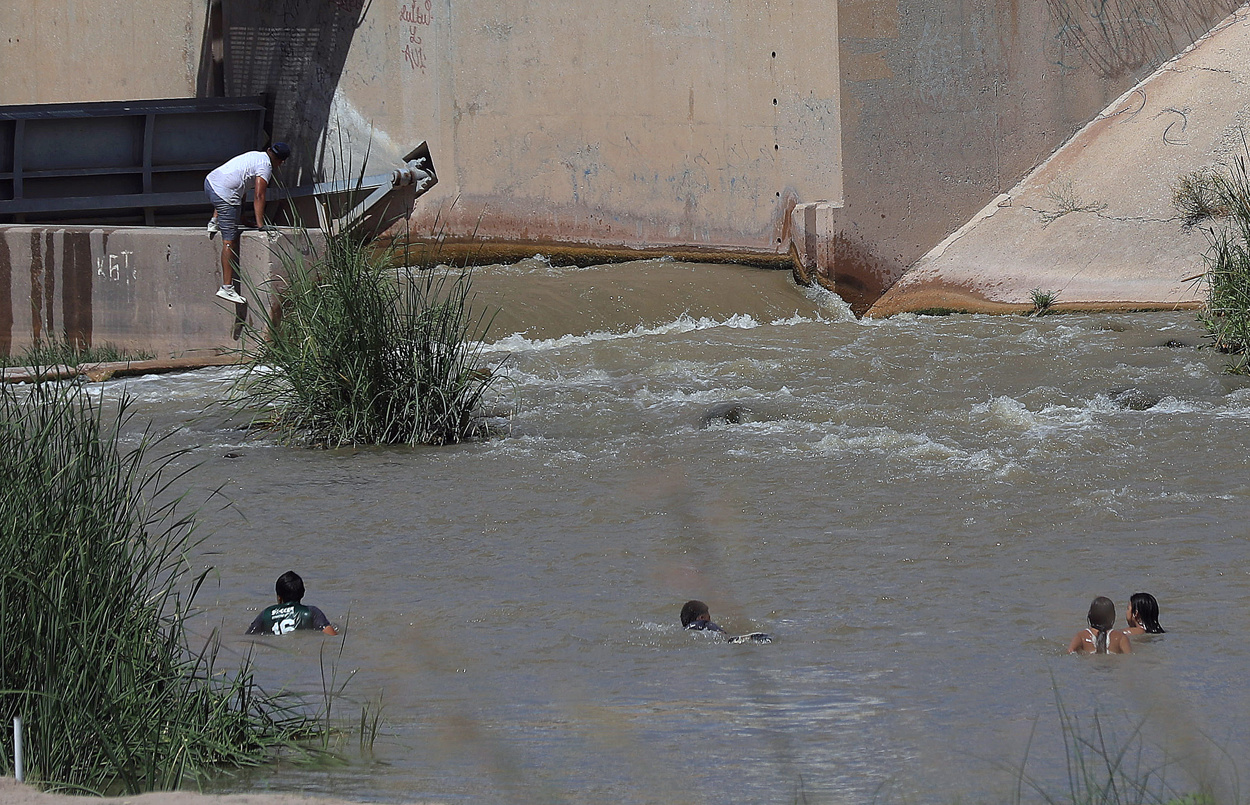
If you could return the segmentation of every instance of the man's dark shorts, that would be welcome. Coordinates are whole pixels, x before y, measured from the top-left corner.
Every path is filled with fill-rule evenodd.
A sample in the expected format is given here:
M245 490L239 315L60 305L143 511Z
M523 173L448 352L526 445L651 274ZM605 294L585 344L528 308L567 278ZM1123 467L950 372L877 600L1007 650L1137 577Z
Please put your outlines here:
M239 224L240 210L238 205L232 205L223 199L214 191L206 177L204 188L217 213L217 224L223 240L237 242L239 235Z

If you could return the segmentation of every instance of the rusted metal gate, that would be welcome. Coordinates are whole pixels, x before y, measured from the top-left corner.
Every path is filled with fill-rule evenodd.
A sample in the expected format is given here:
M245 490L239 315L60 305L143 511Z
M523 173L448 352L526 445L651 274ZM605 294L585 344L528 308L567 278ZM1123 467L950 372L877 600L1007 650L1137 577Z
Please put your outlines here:
M258 98L203 98L9 106L0 106L0 223L92 223L170 225L198 222L211 210L202 188L205 174L235 155L264 146L266 106Z

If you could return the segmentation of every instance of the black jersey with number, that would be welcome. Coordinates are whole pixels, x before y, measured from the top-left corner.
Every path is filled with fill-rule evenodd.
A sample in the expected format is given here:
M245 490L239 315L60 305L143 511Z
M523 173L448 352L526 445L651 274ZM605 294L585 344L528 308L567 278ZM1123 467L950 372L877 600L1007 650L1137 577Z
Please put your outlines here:
M331 623L319 608L298 603L284 603L271 606L258 615L248 629L248 634L259 634L263 633L282 635L298 630L322 630Z

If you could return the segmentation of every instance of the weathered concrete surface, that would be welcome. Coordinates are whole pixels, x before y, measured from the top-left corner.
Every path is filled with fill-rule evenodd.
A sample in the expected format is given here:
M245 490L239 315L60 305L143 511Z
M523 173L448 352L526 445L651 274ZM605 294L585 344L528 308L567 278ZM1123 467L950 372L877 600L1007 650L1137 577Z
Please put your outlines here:
M405 88L399 99L356 85L380 66L356 70L368 23L358 31L334 102L362 110L387 107L373 122L391 137L419 107L437 127L430 139L453 178L414 215L414 233L441 227L450 235L476 234L486 240L659 247L681 245L800 255L808 269L863 310L917 259L992 198L1016 181L1121 93L1210 28L1237 3L1174 0L1094 5L1075 0L966 0L772 0L746 6L721 0L658 11L655 4L511 2L495 0L468 10L456 3L413 4L415 24L400 19L399 30L419 38L425 69L395 65ZM412 52L401 36L399 53Z
M1200 230L1184 231L1172 205L1173 185L1180 175L1226 160L1243 150L1240 132L1250 119L1250 5L1238 10L1193 48L1165 66L1105 110L1040 167L923 258L870 309L873 316L933 308L994 312L1032 308L1031 289L1058 293L1057 309L1104 309L1192 307L1199 303L1201 288L1191 277L1204 271L1201 256L1207 244Z
M112 343L125 350L148 352L162 358L216 355L222 349L238 349L241 315L256 325L258 305L269 305L273 279L281 274L280 250L295 248L288 237L274 239L255 231L243 232L240 263L248 305L239 310L214 295L220 284L220 240L209 241L203 229L126 227L46 226L0 226L0 354L12 356L31 344L53 340L86 346Z
M158 0L154 2L117 3L76 0L25 0L0 4L0 104L21 104L194 97L206 18L204 0Z
M1215 24L1237 0L787 0L622 3L603 0L401 0L395 3L215 0L191 9L182 1L37 0L33 6L0 7L0 29L22 46L0 49L0 103L150 96L163 88L220 86L229 94L271 97L274 133L297 148L283 180L302 182L344 157L367 172L391 164L419 140L429 140L441 181L410 220L410 233L574 250L696 248L733 254L798 255L809 269L863 309L920 257L1005 188L1015 183L1107 104ZM119 27L146 36L130 50L105 35ZM95 60L102 64L92 81L73 80ZM85 22L103 33L98 39L74 26Z

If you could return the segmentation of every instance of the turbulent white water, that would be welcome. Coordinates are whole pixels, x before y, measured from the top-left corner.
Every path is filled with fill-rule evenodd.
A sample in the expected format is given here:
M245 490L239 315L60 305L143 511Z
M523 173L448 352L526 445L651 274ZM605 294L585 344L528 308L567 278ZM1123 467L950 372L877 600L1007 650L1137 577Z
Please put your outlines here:
M1067 789L1056 699L1092 731L1094 715L1119 735L1144 722L1145 763L1160 763L1163 740L1172 754L1207 752L1204 735L1240 759L1250 743L1241 614L1250 602L1248 551L1250 388L1205 349L1192 314L854 319L834 299L793 287L781 273L667 262L566 270L535 260L478 274L479 301L505 307L487 341L509 378L488 408L513 409L507 438L449 448L300 451L253 437L221 413L199 414L229 388L230 370L123 381L158 427L185 426L177 441L197 445L193 500L223 487L201 514L211 532L199 561L215 566L199 628L238 634L272 595L272 579L289 568L304 574L312 602L347 626L345 644L312 636L260 643L255 660L268 683L320 692L321 652L349 682L340 713L381 695L384 725L372 755L350 751L347 766L271 769L220 783L225 789L288 788L368 799L485 802L934 802L1010 800L1020 764L1057 795ZM1064 651L1094 595L1110 595L1120 610L1139 589L1157 595L1168 634L1139 644L1133 657L1069 658ZM729 645L678 629L676 612L689 597L703 598L730 632L770 631L773 645ZM1127 386L1157 405L1136 411L1115 403ZM1222 780L1190 758L1171 771ZM228 650L246 654L253 644L231 635Z

